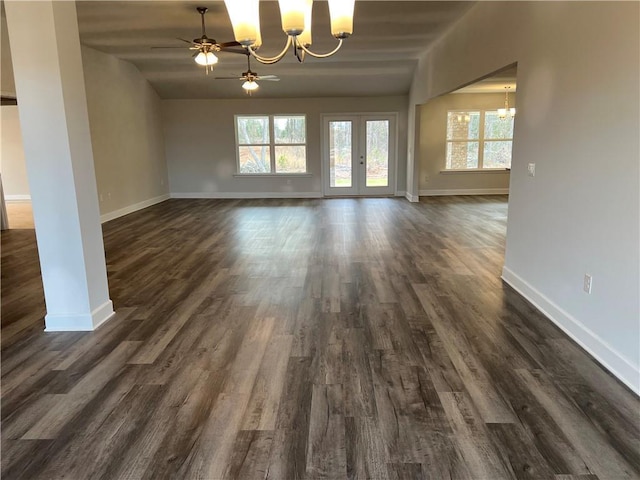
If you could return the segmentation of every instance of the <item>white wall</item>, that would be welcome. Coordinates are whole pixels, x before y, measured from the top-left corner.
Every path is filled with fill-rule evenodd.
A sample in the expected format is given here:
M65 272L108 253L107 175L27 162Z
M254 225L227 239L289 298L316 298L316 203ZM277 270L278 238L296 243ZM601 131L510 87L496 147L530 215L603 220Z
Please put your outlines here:
M100 198L100 210L103 221L111 219L168 198L169 184L165 155L160 98L136 68L129 63L87 47L82 47L82 54L97 185ZM17 107L13 106L2 106L2 122L1 127L3 185L7 199L29 197L29 192ZM14 88L10 52L4 52L9 43L2 41L2 88ZM11 71L11 83L5 72ZM6 33L3 27L3 40Z
M0 131L0 171L2 174L2 179L5 197L8 201L15 200L30 200L30 192L27 177L26 166L17 106L13 105L5 105L0 107L1 116Z
M419 161L419 195L462 194L474 193L479 194L507 193L509 188L509 171L493 172L489 171L473 172L450 172L442 173L446 166L446 159L447 111L452 110L488 110L500 108L504 105L504 94L492 94L451 94L440 96L419 107L420 112L419 149L416 156ZM515 95L511 94L510 99L510 105L515 107Z
M180 196L209 196L232 197L255 196L289 196L294 197L321 196L321 115L333 113L384 112L398 112L398 183L401 191L406 183L406 140L407 98L403 97L359 98L260 99L255 97L241 100L163 100L163 113L167 159L172 194ZM307 159L309 176L295 177L237 177L234 114L266 114L286 114L305 113L307 118Z
M11 56L8 32L5 15L0 15L0 93L2 96L15 97L15 84L13 72L13 65L11 60Z
M640 127L640 44L639 23L640 5L636 2L479 2L422 57L413 83L409 108L513 63L518 62L518 118L515 129L508 228L504 278L547 313L556 322L629 386L640 393L640 322L639 299L640 148L638 134ZM582 291L584 273L593 274L593 290L591 296ZM536 177L527 177L527 163L536 163Z
M30 199L30 193L27 178L18 111L18 107L14 105L5 105L0 107L1 116L0 121L0 169L6 200L26 200ZM0 22L0 93L4 96L15 98L15 86L7 26L5 17L1 15Z
M169 188L162 127L161 103L157 94L133 64L84 46L82 53L98 192L100 197L100 209L103 220L113 218L168 198Z

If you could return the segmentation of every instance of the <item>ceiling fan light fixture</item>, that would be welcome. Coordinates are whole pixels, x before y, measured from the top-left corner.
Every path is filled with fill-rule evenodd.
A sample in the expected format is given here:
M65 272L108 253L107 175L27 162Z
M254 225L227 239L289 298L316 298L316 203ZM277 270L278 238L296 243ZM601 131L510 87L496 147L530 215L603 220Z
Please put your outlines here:
M355 0L328 0L331 19L331 31L333 36L339 39L345 39L352 35L353 31L353 24Z
M257 82L253 80L248 80L243 83L242 88L247 91L252 91L256 90L260 87L259 86Z
M195 58L195 62L200 65L209 67L214 65L218 63L218 57L210 51L209 52L201 51Z
M261 40L259 18L259 0L225 0L225 5L232 24L235 40L244 46L252 46L258 49L255 45L259 42L261 45Z

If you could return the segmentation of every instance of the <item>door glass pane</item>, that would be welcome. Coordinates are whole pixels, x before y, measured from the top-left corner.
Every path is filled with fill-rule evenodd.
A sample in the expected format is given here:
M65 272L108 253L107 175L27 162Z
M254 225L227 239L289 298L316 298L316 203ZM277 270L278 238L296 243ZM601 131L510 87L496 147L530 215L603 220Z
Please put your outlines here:
M387 187L389 184L389 174L388 170L389 164L389 120L366 121L366 150L367 154L366 163L366 187Z
M352 121L329 121L329 170L330 187L335 188L342 188L351 187L353 182L352 169Z

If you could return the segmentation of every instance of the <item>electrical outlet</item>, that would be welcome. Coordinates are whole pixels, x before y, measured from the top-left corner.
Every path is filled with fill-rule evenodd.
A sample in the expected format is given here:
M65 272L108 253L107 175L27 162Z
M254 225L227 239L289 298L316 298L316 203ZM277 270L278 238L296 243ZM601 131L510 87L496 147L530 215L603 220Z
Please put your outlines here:
M164 186L164 179L161 179L160 181L160 185L163 186Z
M100 202L103 202L104 201L103 194L101 193L100 192L99 197Z
M107 197L110 201L111 197L111 193L109 191L107 194Z
M592 288L592 276L589 274L585 274L584 277L583 289L587 294L591 294Z
M535 177L535 167L536 167L535 163L529 163L528 166L528 176L533 177Z

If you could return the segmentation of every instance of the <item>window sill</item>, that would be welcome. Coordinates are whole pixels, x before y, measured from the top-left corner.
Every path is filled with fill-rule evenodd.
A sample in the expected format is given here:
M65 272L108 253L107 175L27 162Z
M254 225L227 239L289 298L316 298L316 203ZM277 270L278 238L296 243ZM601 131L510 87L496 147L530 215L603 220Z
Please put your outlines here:
M255 173L247 174L237 173L232 175L235 177L244 178L253 177L260 178L269 177L273 178L286 177L310 177L314 176L310 173L265 173L261 174Z
M510 169L461 169L457 170L441 170L439 174L501 174L510 173Z

